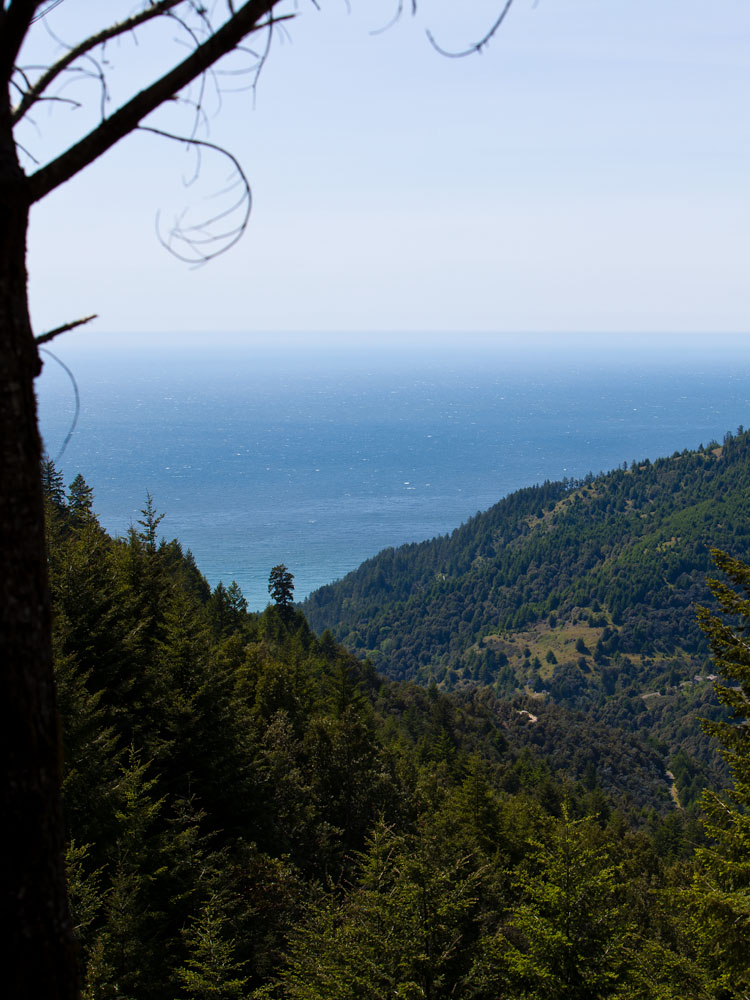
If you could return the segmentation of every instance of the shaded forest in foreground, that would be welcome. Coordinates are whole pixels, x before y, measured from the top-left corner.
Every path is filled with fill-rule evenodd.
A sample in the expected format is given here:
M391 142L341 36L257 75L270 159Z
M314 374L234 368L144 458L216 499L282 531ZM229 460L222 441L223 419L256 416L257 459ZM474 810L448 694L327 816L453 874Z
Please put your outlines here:
M281 591L263 614L249 614L237 585L211 589L179 542L158 540L159 517L150 499L126 539L111 539L95 520L92 491L79 476L66 493L53 464L44 466L57 679L63 721L69 882L86 997L173 1000L177 997L377 998L626 997L741 997L748 988L747 958L740 944L747 922L747 816L734 806L702 826L696 808L675 804L664 748L639 732L623 733L574 709L505 699L486 685L451 692L388 679L337 644L328 630L317 637ZM747 707L747 682L739 698L740 715ZM735 755L747 769L746 746Z

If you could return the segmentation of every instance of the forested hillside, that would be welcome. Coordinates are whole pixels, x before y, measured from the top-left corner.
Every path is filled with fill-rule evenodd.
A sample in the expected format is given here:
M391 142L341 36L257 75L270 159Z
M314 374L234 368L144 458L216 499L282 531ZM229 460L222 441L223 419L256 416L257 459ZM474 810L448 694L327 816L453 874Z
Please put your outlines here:
M386 676L455 688L481 683L506 697L521 693L590 713L615 725L651 731L675 753L680 746L708 762L710 750L700 737L695 718L713 712L708 647L696 621L695 603L705 599L712 545L746 559L750 554L750 435L741 429L718 444L576 481L549 483L515 492L447 536L382 552L343 579L312 594L302 607L314 629L328 628L352 651L367 657Z
M261 615L248 614L238 586L210 588L179 542L158 540L159 517L149 497L140 520L125 539L108 538L95 519L92 492L79 476L65 493L53 464L44 466L57 680L64 733L64 791L70 887L86 997L167 1000L210 997L347 998L652 997L718 997L725 969L713 956L708 916L697 905L694 846L704 838L698 823L671 799L663 748L560 706L508 702L488 688L451 692L386 680L324 633L318 637L289 602L291 579L283 566L271 575L276 601Z

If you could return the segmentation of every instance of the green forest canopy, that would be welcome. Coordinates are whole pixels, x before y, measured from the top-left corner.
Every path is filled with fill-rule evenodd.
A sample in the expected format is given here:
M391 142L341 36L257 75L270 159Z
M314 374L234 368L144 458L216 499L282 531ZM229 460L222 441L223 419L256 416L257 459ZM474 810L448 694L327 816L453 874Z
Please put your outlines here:
M81 478L66 491L50 462L43 474L47 499L57 681L65 736L65 794L69 880L86 997L252 997L306 998L395 997L740 997L747 988L747 960L739 948L726 954L719 945L732 905L741 914L746 890L746 786L738 783L729 805L731 820L720 834L712 818L704 831L670 799L663 749L563 707L509 702L485 686L452 693L383 678L324 633L316 637L300 611L276 604L250 615L237 585L210 587L177 541L157 540L159 517L151 499L126 539L108 538L93 514L93 494ZM748 668L741 658L732 668L729 700L740 718L747 716ZM748 748L731 741L734 726L716 732L742 782ZM722 626L710 613L704 622L723 665L734 663L739 646L716 646ZM729 612L750 617L747 604L734 605L724 591ZM729 577L746 587L736 562Z

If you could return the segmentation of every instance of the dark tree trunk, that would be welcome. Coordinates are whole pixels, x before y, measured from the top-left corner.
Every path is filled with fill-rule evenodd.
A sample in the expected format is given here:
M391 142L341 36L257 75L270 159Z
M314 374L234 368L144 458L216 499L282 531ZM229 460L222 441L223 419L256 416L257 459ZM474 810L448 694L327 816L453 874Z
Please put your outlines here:
M4 951L0 974L3 995L14 1000L73 1000L78 994L75 950L65 888L64 845L60 796L60 748L51 653L50 614L39 463L40 451L33 381L40 367L28 313L25 259L28 200L26 179L17 162L7 107L0 108L0 741L3 770L0 793L3 840L0 916Z
M60 753L51 652L50 603L48 590L40 473L40 452L33 381L41 368L28 314L25 256L29 207L85 168L140 125L142 120L242 42L274 8L278 0L246 0L179 63L100 122L90 133L27 178L20 168L14 146L9 92L16 58L29 28L49 6L37 0L0 1L0 324L0 743L3 759L0 817L5 838L0 881L3 954L0 958L0 994L13 1000L73 1000L78 994L74 940L66 897L60 791ZM82 44L84 54L98 40L119 36L118 25Z

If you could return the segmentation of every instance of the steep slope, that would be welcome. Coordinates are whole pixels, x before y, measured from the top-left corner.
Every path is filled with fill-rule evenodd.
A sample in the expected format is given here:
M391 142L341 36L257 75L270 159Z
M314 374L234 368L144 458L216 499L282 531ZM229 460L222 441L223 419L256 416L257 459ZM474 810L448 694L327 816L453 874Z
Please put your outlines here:
M695 620L694 604L707 599L705 580L711 569L711 547L725 548L741 559L750 556L750 434L741 430L717 444L578 481L549 483L515 492L447 536L382 552L340 581L314 592L302 607L314 629L329 628L350 650L366 655L385 675L454 687L478 683L492 685L499 694L537 693L580 710L622 693L631 701L628 715L650 708L649 699L674 699L669 726L697 700L705 702L710 685L707 647ZM620 725L619 710L609 710Z
M623 872L621 892L641 893L640 869L667 885L670 865L688 859L699 833L691 817L674 808L664 751L638 733L623 733L555 705L511 704L485 687L450 692L386 679L336 644L329 632L316 638L301 613L282 602L251 615L237 585L211 587L177 541L157 541L160 519L150 499L126 539L109 538L93 514L93 492L79 476L66 496L52 462L44 470L57 687L63 734L64 806L68 837L68 876L85 996L168 999L204 996L273 996L265 990L287 967L284 954L309 913L322 904L339 910L378 837L410 845L397 867L414 878L409 898L423 900L422 859L455 868L455 888L475 906L477 878L487 879L486 902L466 928L463 905L453 913L452 939L467 941L456 952L480 955L518 899L509 880L520 865L533 866L539 840L581 829L633 861L633 874ZM396 897L398 922L383 940L403 939L404 899ZM499 994L491 986L473 997L491 1000ZM358 986L334 995L361 996ZM434 910L442 928L447 911ZM435 884L447 885L440 867ZM380 879L384 902L392 897ZM420 941L414 965L422 963Z

